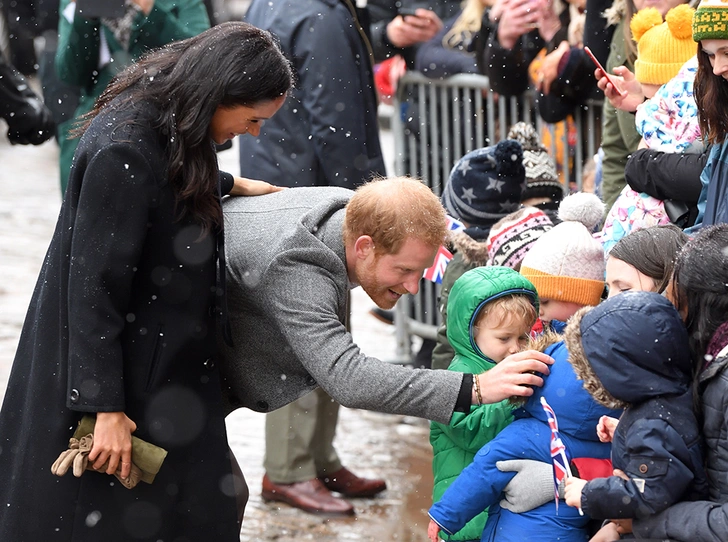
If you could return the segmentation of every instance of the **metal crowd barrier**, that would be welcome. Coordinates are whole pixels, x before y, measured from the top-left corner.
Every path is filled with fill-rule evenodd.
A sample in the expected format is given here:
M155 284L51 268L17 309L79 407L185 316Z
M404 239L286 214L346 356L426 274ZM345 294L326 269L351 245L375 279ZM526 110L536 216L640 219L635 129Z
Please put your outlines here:
M541 134L545 128L554 134L553 126L544 123L535 111L532 92L512 97L495 96L489 89L488 77L479 75L461 74L442 80L429 79L418 72L408 72L398 81L398 89L393 102L394 111L391 122L395 145L395 174L419 177L439 196L455 162L466 153L477 148L494 144L505 138L510 127L518 121L532 122ZM441 320L438 304L440 285L422 279L418 295L405 295L397 304L395 310L396 347L394 363L409 363L412 359L412 335L434 340ZM581 189L582 170L584 159L595 155L600 141L598 119L602 104L595 103L574 113L577 136L574 145L574 175L577 188ZM568 166L570 159L568 141L562 141L564 191L568 191L571 173ZM555 137L551 137L551 155L556 156ZM566 129L562 137L569 138Z

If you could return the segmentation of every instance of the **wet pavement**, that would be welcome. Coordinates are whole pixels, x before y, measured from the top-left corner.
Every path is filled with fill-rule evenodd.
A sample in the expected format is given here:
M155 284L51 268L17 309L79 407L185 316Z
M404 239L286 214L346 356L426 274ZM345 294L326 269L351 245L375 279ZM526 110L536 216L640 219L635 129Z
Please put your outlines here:
M375 499L352 499L357 515L350 518L326 518L307 514L282 504L264 503L260 497L264 443L264 415L241 409L230 415L227 421L230 444L245 474L251 492L240 541L275 540L281 542L315 540L320 542L393 540L410 542L426 540L427 516L432 486L431 461L427 422L422 420L342 408L335 444L345 466L359 475L385 478L389 488ZM52 140L39 147L11 146L5 137L6 129L0 121L0 291L0 397L4 393L27 306L45 253L53 231L60 206L60 194L57 169L58 147ZM381 323L366 313L374 305L361 290L353 291L352 332L355 340L365 353L384 359L393 359L395 350L394 328ZM237 169L237 154L234 149L219 154L222 167L234 173ZM385 132L382 147L391 151L391 141Z

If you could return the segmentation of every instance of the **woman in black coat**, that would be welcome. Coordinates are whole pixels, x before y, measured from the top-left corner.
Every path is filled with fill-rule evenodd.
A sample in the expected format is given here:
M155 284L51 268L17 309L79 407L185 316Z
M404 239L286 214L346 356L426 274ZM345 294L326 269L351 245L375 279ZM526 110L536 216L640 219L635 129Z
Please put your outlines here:
M216 357L216 327L223 314L224 277L217 277L217 263L223 249L221 196L233 189L233 177L219 172L214 146L242 133L258 134L260 123L279 109L292 85L292 71L270 35L245 23L227 23L149 54L117 76L98 100L83 127L60 216L27 315L0 416L0 541L239 540L235 491L225 427ZM52 476L50 469L84 413L95 413L96 424L89 462L109 473L85 472L80 478ZM132 434L169 451L153 484L141 483L129 491L112 475L129 476ZM252 186L237 178L233 194L271 190L268 184Z

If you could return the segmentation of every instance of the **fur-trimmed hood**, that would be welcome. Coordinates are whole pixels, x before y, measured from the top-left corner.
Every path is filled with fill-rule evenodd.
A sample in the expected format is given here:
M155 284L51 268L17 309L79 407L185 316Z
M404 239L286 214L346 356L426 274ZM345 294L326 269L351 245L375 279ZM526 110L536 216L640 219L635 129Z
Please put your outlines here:
M485 266L488 261L487 243L484 239L482 241L475 239L466 232L461 230L450 234L450 242L453 248L456 252L461 254L464 263L470 266Z
M537 388L522 408L529 415L548 424L546 416L539 398L544 397L556 414L560 432L583 440L598 441L596 426L601 416L606 415L619 418L621 412L598 404L585 390L568 360L569 353L561 336L552 332L547 332L532 340L529 347L546 353L554 358L554 364L550 366L550 374L544 378L544 386ZM519 411L515 411L514 416L519 418Z
M606 390L589 363L586 357L582 344L582 339L580 326L583 318L593 307L586 306L576 312L569 320L564 335L564 340L569 352L569 361L572 365L577 376L583 382L583 386L595 400L605 407L612 408L627 408L629 404L615 398Z
M611 407L624 407L659 396L684 394L690 387L692 368L687 332L678 312L666 298L654 292L627 292L609 299L596 307L582 309L571 318L564 335L570 354L569 358L578 377L584 381L584 387L601 404Z

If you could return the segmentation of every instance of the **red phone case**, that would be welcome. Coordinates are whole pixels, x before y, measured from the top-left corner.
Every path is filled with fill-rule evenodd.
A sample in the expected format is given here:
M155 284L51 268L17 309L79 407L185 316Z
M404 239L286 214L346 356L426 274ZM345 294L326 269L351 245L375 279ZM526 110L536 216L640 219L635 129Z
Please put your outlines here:
M602 65L588 47L584 46L584 50L588 55L594 63L602 72L604 74L608 81L619 94L623 96L626 94L619 86Z

